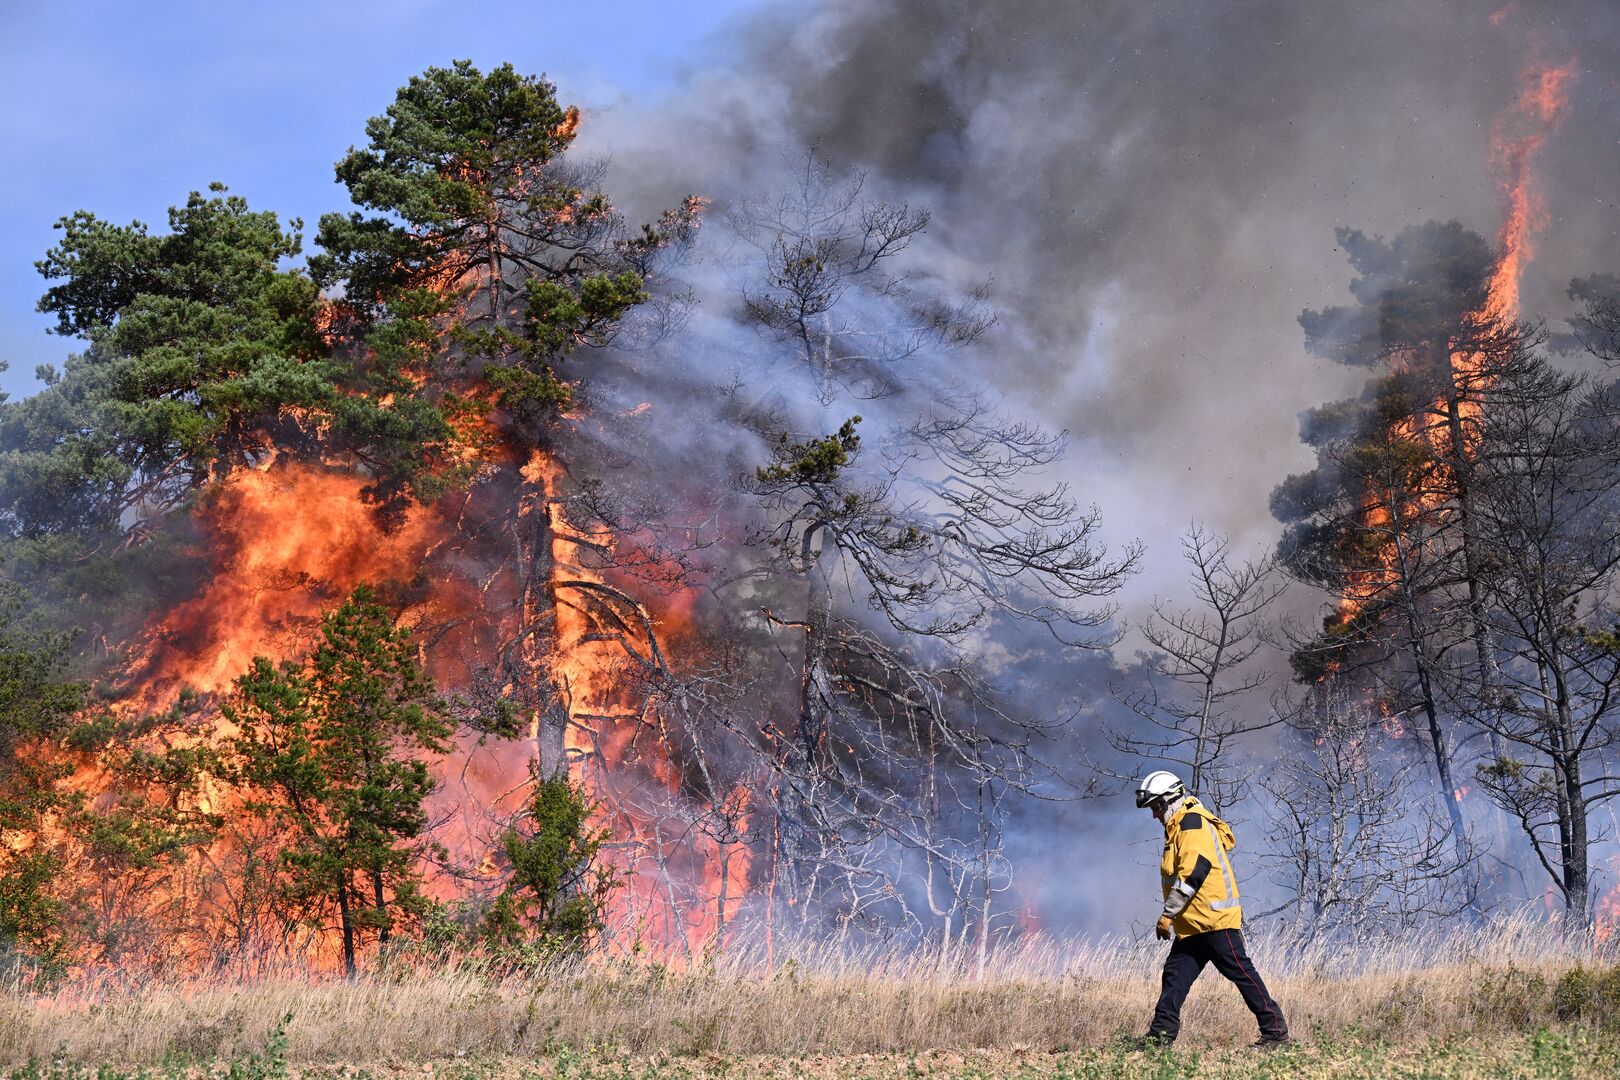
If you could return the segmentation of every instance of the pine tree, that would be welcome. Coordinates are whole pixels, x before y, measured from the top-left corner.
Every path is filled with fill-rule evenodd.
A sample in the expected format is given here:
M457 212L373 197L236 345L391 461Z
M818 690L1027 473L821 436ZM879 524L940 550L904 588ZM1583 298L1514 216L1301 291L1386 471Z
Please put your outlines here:
M479 474L494 489L510 492L486 530L510 533L518 545L515 625L505 628L498 683L512 688L522 711L535 718L543 770L561 770L568 705L550 666L556 657L557 592L568 588L588 617L618 628L636 602L614 590L555 571L577 551L600 561L613 545L554 527L552 509L562 498L540 455L557 456L580 371L574 354L608 345L631 309L647 298L646 279L660 250L682 242L696 228L696 199L662 216L659 224L631 233L589 172L564 159L578 123L577 111L559 105L552 84L502 65L486 73L461 60L448 68L430 68L398 91L392 106L366 124L367 143L338 162L337 176L363 211L323 216L311 269L321 284L342 286L341 323L363 373L363 386L339 404L336 427L376 478L368 492L385 510L430 498Z
M1272 493L1272 512L1286 524L1278 559L1293 574L1340 597L1318 636L1293 654L1296 675L1311 682L1336 674L1372 682L1392 714L1421 716L1459 860L1469 849L1453 761L1455 737L1447 730L1442 684L1466 647L1473 653L1474 679L1488 683L1493 664L1484 617L1470 478L1483 402L1494 369L1523 342L1518 328L1486 314L1496 255L1484 239L1453 221L1407 228L1390 241L1341 228L1336 237L1359 276L1350 285L1356 304L1303 313L1300 319L1310 351L1347 365L1374 369L1360 397L1323 406L1304 415L1301 437L1317 451L1318 468L1289 478Z
M38 308L57 317L56 333L86 339L90 348L70 360L64 372L49 374L47 391L6 407L6 446L28 448L10 456L4 491L23 532L90 517L109 524L131 508L168 507L230 466L293 443L301 419L290 410L317 408L329 399L335 374L316 326L317 288L308 275L279 265L300 253L300 235L283 229L275 213L251 211L245 201L214 184L208 197L194 191L184 206L170 209L168 234L154 235L140 221L118 227L82 210L57 223L63 238L37 265L44 277L61 282L47 290Z
M337 393L339 368L333 364L318 325L319 289L303 270L281 267L302 250L297 221L286 229L274 213L251 210L245 200L216 185L168 211L168 232L155 233L139 221L119 226L81 210L59 221L60 241L35 265L52 282L38 307L58 320L55 332L86 342L60 369L43 368L44 390L0 407L0 537L8 542L12 571L46 594L70 598L73 609L105 625L143 607L139 596L161 594L178 576L177 542L165 525L189 512L198 496L241 464L261 462L270 454L316 453L324 417Z
M423 755L444 753L451 729L442 705L418 664L409 633L396 623L371 589L363 586L323 620L321 644L305 663L276 666L259 657L221 712L239 731L228 743L234 762L227 775L244 790L247 810L269 816L285 830L281 886L288 900L319 925L336 916L346 971L354 973L360 940L368 934L384 945L401 920L419 916L431 906L420 890L422 857L428 853L426 799L437 786Z
M590 186L591 177L564 160L578 121L577 110L559 105L552 84L502 65L484 74L464 60L448 68L431 68L399 90L393 105L367 123L368 146L351 150L336 166L337 177L365 212L323 215L317 240L325 252L311 259L312 270L323 284L342 283L347 307L366 343L373 397L409 391L435 413L416 420L436 437L411 445L398 441L374 455L385 476L377 491L384 499L435 491L435 482L467 452L480 450L487 431L469 421L495 407L500 438L524 454L547 441L573 396L561 366L577 349L607 345L625 315L642 300L650 260L658 249L685 236L695 225L695 203L666 215L660 226L630 236L606 195ZM358 443L372 436L355 417L344 417Z
M599 860L608 830L592 826L595 807L581 788L564 776L536 776L522 819L502 835L501 847L511 868L511 877L486 918L486 935L491 942L508 951L537 947L542 953L586 951L605 929L609 899L620 883L617 873Z

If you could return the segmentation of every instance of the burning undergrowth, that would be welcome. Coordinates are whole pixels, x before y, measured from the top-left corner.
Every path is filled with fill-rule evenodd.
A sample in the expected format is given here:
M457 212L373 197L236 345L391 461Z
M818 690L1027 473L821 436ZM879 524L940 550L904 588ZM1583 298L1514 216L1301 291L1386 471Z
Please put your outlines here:
M1067 438L1031 420L1067 395L1029 406L1030 352L1066 321L1089 224L1055 226L1051 274L1017 261L1010 324L999 328L982 270L1035 233L1018 213L975 258L961 229L941 243L919 192L976 222L1025 176L948 178L948 147L982 140L1004 102L995 95L971 129L929 131L930 105L910 141L878 142L864 126L825 132L845 158L880 162L871 176L795 152L762 166L755 132L702 128L746 165L710 199L666 197L636 230L601 192L605 170L572 152L584 124L541 80L459 64L414 78L337 168L359 210L323 218L308 270L284 270L300 239L221 191L176 210L164 237L79 216L47 259L47 308L87 344L44 393L6 409L4 490L14 571L90 631L80 661L99 698L20 744L50 796L0 819L23 890L0 915L9 931L74 963L188 963L280 953L335 967L339 919L362 955L472 934L524 873L525 843L544 835L529 800L548 777L567 777L590 807L576 840L613 877L595 944L681 958L830 929L953 949L1033 930L1089 887L1037 868L1068 826L1115 841L1113 818L1043 799L1108 788L1132 762L1097 763L1095 749L1134 738L1136 719L1091 700L1155 666L1115 667L1117 589L1141 564L1137 544L1104 545L1102 518L1070 490ZM1430 643L1491 673L1494 643L1516 639L1457 583L1486 580L1470 553L1474 467L1510 352L1535 345L1517 324L1520 282L1539 215L1530 171L1560 120L1574 65L1534 67L1492 134L1509 209L1496 246L1455 224L1412 228L1390 242L1346 232L1358 305L1305 319L1314 350L1381 371L1365 396L1309 416L1322 468L1273 500L1291 526L1283 561L1338 602L1293 656L1306 682L1357 682L1351 764L1402 760L1427 726L1462 865L1479 856L1457 806L1468 790L1508 791L1508 773L1448 774L1460 715L1507 771L1505 700L1424 681ZM258 686L314 695L333 617L360 597L379 603L435 697L402 701L445 722L387 746L388 765L429 770L411 813L350 817L396 839L331 874L321 907L291 886L309 869L287 855L300 810L285 779L247 774L242 677L267 658ZM1450 603L1474 624L1433 640L1398 623L1412 597L1421 616ZM1394 298L1445 307L1443 337L1401 326ZM1302 719L1249 697L1259 731ZM1250 767L1294 749L1281 739L1247 746ZM821 122L801 100L785 123L794 139ZM591 892L578 878L554 891L560 904ZM1344 733L1309 730L1316 755ZM1132 697L1162 719L1179 705ZM912 6L878 5L878 25ZM1044 158L1030 176L1068 175Z
M13 418L12 462L59 474L72 499L14 507L13 532L46 568L66 550L101 565L170 536L181 586L158 608L124 612L98 668L107 700L25 745L49 765L12 778L48 793L7 822L14 861L29 866L26 937L60 964L199 963L293 951L330 965L417 935L475 934L495 910L573 926L571 942L685 958L726 945L726 926L746 911L767 940L825 923L879 934L986 943L1010 882L998 820L1008 795L1043 778L1031 748L1057 721L1018 713L996 683L1020 624L1064 648L1100 649L1112 639L1107 598L1133 567L1134 549L1113 557L1095 540L1098 518L1045 476L1064 440L1000 415L976 393L910 370L973 344L992 322L981 298L909 280L902 256L930 222L926 211L876 201L808 156L794 192L735 210L728 224L754 253L729 317L755 368L685 415L662 398L614 404L635 382L609 378L655 361L697 298L668 285L666 271L692 247L704 201L690 197L639 232L628 229L585 168L564 156L579 124L541 80L459 64L415 78L337 170L366 213L325 217L308 273L279 269L300 241L238 198L195 196L164 236L73 218L47 272L66 281L45 302L92 347ZM583 801L568 855L551 852L535 798L565 778ZM727 427L715 456L667 454L670 430L707 414ZM66 404L89 404L85 438L62 436Z

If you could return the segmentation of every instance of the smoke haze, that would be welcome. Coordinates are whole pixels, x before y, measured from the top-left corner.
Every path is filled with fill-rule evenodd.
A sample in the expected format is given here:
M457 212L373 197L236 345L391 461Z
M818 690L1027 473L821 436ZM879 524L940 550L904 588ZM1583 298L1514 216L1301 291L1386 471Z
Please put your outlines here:
M1557 322L1572 309L1564 293L1572 276L1620 269L1620 213L1612 178L1620 173L1620 11L1605 3L1510 4L1496 12L1459 0L1375 5L1293 0L1260 3L887 0L833 1L809 13L773 8L714 45L719 58L664 102L625 101L590 116L580 147L611 159L608 187L634 217L696 191L712 198L716 219L738 200L789 184L808 147L838 172L866 171L869 193L934 211L918 265L957 290L990 278L1000 323L976 350L950 358L958 376L1000 395L1009 411L1071 433L1066 477L1081 500L1100 506L1109 540L1147 543L1146 571L1127 591L1126 615L1140 616L1150 596L1182 593L1177 534L1198 519L1232 535L1237 552L1259 557L1276 543L1267 497L1276 483L1313 463L1297 436L1300 411L1357 392L1365 375L1306 355L1297 321L1300 310L1347 302L1351 271L1332 234L1338 224L1388 236L1413 223L1454 219L1494 240L1504 212L1501 179L1488 160L1493 121L1511 108L1529 64L1576 62L1568 114L1532 166L1547 214L1522 285L1524 317ZM1019 890L1057 927L1122 931L1143 903L1132 890L1058 868L1113 864L1124 841L1142 841L1127 858L1145 865L1158 857L1152 825L1113 801L1028 808L1008 839ZM1078 739L1096 745L1101 724L1125 721L1105 690L1120 670L1093 658L1056 677L1092 704ZM712 358L746 353L722 311L706 310L691 327ZM1246 877L1258 885L1259 822L1248 825ZM1296 588L1290 606L1306 615L1318 602Z
M1363 376L1305 356L1296 319L1300 310L1344 301L1351 271L1332 240L1336 224L1387 234L1428 219L1452 219L1493 238L1501 218L1501 191L1487 159L1492 120L1510 106L1527 63L1579 61L1569 113L1535 164L1548 215L1524 284L1525 315L1555 319L1566 313L1568 279L1620 263L1616 76L1620 13L1603 2L1510 5L1497 13L1457 0L1397 5L1347 5L1319 0L1225 5L1129 2L884 0L823 4L811 14L776 8L741 28L742 53L691 77L681 92L659 104L624 103L592 118L581 144L614 160L608 186L630 207L664 205L689 190L727 201L778 183L796 148L812 147L837 169L870 169L870 190L934 210L927 261L961 287L991 277L1001 324L971 362L1012 407L1073 435L1069 469L1081 498L1101 505L1111 537L1147 540L1150 567L1135 593L1170 589L1180 574L1173 537L1195 517L1232 533L1240 549L1267 550L1277 534L1266 508L1270 487L1311 460L1296 438L1299 411L1357 389Z
M1082 505L1095 503L1114 551L1139 538L1146 546L1145 570L1125 591L1125 616L1139 620L1152 596L1183 596L1179 535L1194 520L1230 534L1239 558L1269 554L1280 531L1267 508L1273 486L1314 461L1297 437L1301 411L1358 391L1366 374L1306 355L1299 312L1347 302L1352 269L1333 241L1336 225L1388 236L1425 221L1451 219L1494 239L1504 204L1489 152L1493 123L1512 106L1528 65L1575 63L1568 111L1533 165L1546 214L1522 288L1524 316L1558 322L1573 308L1564 293L1572 277L1620 270L1620 11L1611 0L1511 1L1496 11L1460 0L1349 4L1339 0L1163 0L825 0L766 6L711 40L693 71L661 99L627 97L587 111L577 150L606 162L605 188L632 221L650 220L692 192L710 200L698 246L680 273L698 301L688 320L649 348L594 356L590 446L569 466L648 489L627 497L627 520L659 520L633 500L695 507L768 460L770 447L737 413L773 413L788 430L832 430L855 409L818 402L811 377L740 317L738 297L750 254L729 222L746 201L795 185L811 152L839 179L863 174L866 196L932 211L932 224L905 258L920 295L964 296L987 281L999 322L973 346L916 361L930 365L889 398L859 402L867 433L906 419L944 387L961 387L997 398L1006 414L1070 433L1060 475ZM1053 930L1118 932L1154 909L1159 830L1127 797L1083 802L1023 802L1012 812L1007 845L1017 891ZM1104 729L1137 723L1109 688L1141 680L1130 637L1114 654L1033 647L1042 630L996 624L987 651L999 687L1046 720L1077 705L1086 710L1051 762L1073 778L1087 754L1105 752ZM1239 818L1245 888L1259 884L1262 822ZM850 290L851 317L882 326L904 304ZM1289 603L1308 615L1320 600L1296 588Z

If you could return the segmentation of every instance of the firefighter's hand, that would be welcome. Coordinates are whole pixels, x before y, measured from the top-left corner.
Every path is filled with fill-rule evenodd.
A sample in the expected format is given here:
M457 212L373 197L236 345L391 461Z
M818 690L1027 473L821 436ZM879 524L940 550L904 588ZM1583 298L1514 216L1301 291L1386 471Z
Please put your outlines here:
M1158 920L1155 927L1155 932L1158 939L1166 941L1173 939L1173 934L1171 920L1169 916L1161 916Z

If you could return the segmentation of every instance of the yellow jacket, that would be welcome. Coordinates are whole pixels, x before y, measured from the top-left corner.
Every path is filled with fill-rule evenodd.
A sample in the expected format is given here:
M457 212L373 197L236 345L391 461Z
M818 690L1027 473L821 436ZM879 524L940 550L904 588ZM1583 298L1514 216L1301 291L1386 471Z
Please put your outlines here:
M1193 795L1183 797L1167 811L1164 822L1166 834L1161 873L1165 903L1164 914L1170 916L1176 935L1183 937L1215 930L1241 928L1241 910L1236 880L1226 853L1235 847L1235 835L1227 824L1209 812Z

